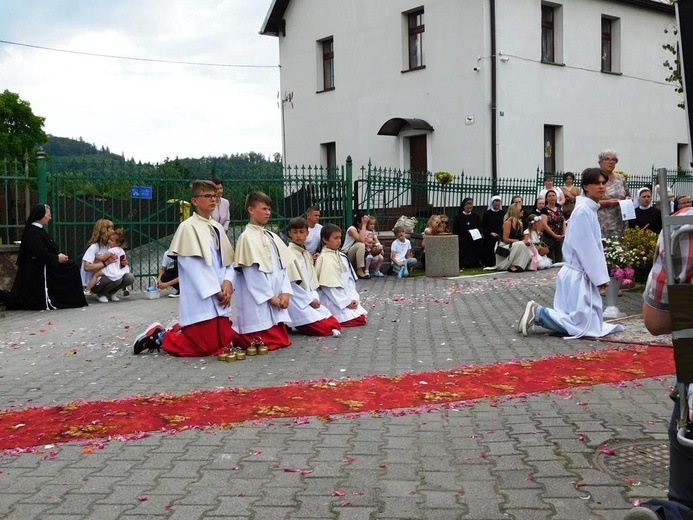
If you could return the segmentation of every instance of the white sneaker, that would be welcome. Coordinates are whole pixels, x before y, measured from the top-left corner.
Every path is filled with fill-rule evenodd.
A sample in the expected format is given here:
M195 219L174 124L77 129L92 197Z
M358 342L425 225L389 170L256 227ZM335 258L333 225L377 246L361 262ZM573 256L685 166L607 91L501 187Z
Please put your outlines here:
M518 331L522 333L525 336L527 336L527 332L534 324L536 316L536 309L539 305L531 299L526 305L524 312L519 322L518 327Z
M110 296L110 301L115 302L121 301L120 300L120 299L115 293Z
M341 331L340 331L336 329L332 329L332 335L333 337L337 337L341 336Z
M168 298L179 298L180 296L180 294L178 293L172 293L168 295Z
M109 300L108 299L105 295L101 295L96 297L97 301L101 302L102 303L108 303Z

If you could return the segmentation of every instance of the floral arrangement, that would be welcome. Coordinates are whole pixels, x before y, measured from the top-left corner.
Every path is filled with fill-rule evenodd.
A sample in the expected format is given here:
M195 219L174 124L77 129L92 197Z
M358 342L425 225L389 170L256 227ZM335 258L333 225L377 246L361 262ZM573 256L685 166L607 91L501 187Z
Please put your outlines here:
M453 181L454 177L452 173L445 171L439 171L435 173L435 177L436 181L442 184L447 184Z
M614 172L612 173L623 176L626 181L629 177L629 175L626 171L622 170L614 170Z
M635 273L634 266L638 261L638 257L636 252L628 246L625 240L617 237L603 239L603 247L608 270L610 276L621 281L621 286L624 288L629 287L633 282L633 278Z
M623 243L627 248L635 253L636 261L632 264L636 272L635 277L636 281L642 282L646 281L647 276L652 267L656 251L658 236L656 233L648 229L644 230L637 228L626 228Z

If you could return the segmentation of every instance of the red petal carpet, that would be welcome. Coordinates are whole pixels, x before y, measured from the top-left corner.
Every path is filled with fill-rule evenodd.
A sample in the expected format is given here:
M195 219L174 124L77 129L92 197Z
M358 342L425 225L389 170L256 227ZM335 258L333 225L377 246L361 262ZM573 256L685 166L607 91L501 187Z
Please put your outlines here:
M630 346L625 348L590 351L579 354L480 366L465 366L450 370L399 375L394 377L370 376L357 380L326 380L296 382L284 386L253 389L231 388L215 391L198 391L183 395L159 394L90 402L78 401L64 405L0 411L0 449L26 448L45 444L110 437L164 429L176 431L194 427L227 427L234 423L265 418L312 416L379 411L450 403L468 400L534 393L674 374L673 354L671 348Z

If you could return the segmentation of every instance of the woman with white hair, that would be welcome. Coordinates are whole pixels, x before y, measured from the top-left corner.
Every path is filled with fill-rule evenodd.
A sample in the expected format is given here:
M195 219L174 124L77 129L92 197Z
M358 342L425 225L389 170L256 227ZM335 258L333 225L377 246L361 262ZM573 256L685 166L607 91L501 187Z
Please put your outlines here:
M603 197L599 202L598 216L601 230L602 238L623 237L626 225L621 216L620 201L630 199L631 195L626 180L622 175L615 173L615 168L618 161L617 151L610 149L606 149L598 155L599 165L600 169L606 173L608 180L606 187L606 191Z

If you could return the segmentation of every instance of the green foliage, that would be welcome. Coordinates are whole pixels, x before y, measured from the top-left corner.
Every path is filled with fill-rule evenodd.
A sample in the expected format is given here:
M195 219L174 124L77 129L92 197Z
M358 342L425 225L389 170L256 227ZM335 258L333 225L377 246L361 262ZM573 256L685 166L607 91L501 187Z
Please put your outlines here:
M21 99L18 94L5 90L0 96L0 158L13 159L22 159L26 152L29 156L31 172L35 171L35 150L37 146L45 143L47 138L43 128L45 119L34 114L29 103Z
M683 95L684 92L681 73L681 64L677 41L678 32L678 27L674 24L664 29L664 33L667 34L672 33L676 41L663 44L662 48L673 56L664 60L663 65L668 72L668 75L665 79L665 81L674 84L676 93ZM684 100L676 105L683 109L685 106Z

